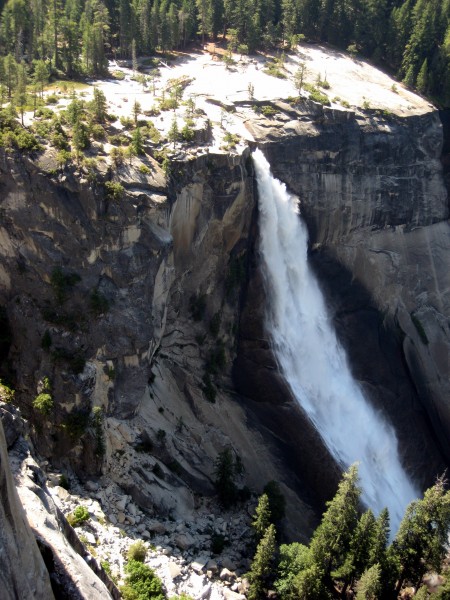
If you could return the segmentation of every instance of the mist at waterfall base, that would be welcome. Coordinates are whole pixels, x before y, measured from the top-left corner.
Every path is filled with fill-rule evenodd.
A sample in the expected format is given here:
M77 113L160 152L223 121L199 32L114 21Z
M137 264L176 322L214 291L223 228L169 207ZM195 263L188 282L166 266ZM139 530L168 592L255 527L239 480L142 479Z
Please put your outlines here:
M351 374L344 351L337 339L330 320L320 288L307 263L307 230L299 215L297 198L289 194L283 184L272 176L269 164L260 150L256 150L253 154L259 196L260 244L266 288L269 300L266 321L278 364L296 399L316 428L334 458L345 468L358 461L362 501L377 514L386 506L389 510L392 533L396 532L407 505L419 495L400 464L395 431L368 401Z

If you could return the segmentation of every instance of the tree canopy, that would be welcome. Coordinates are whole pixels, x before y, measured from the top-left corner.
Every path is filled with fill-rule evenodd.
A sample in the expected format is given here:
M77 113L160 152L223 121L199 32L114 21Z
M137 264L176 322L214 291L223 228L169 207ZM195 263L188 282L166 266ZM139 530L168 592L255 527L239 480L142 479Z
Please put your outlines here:
M351 47L354 53L358 53L389 69L409 85L430 96L446 106L450 106L450 0L194 0L57 0L49 2L35 0L29 4L22 0L7 0L1 9L0 28L0 64L10 57L18 63L24 61L38 70L37 82L43 79L41 60L50 71L63 71L69 78L80 73L100 75L106 72L108 57L133 59L134 65L139 55L184 48L189 42L220 41L226 35L236 49L252 52L258 49L293 46L301 39L324 41L345 49ZM0 67L0 76L7 81L9 95L11 87L11 58L5 68Z

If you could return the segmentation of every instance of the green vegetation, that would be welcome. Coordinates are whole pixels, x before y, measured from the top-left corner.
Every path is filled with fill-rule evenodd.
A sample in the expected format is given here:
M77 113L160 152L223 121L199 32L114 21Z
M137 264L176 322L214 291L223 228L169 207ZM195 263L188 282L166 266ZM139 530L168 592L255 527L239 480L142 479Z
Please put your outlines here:
M343 476L335 496L328 504L320 524L314 533L308 546L298 543L282 544L277 552L275 542L276 538L274 525L267 525L273 520L268 495L264 494L260 497L253 521L253 526L259 543L248 575L251 585L248 598L256 600L266 598L266 590L275 588L279 597L285 600L317 600L349 597L349 594L363 600L400 597L402 591L405 587L418 589L415 598L427 598L426 593L421 585L424 575L429 572L443 573L447 548L447 537L450 524L450 491L446 491L444 479L439 479L433 487L426 491L422 500L415 500L408 507L393 542L389 546L389 514L385 508L376 519L370 509L360 514L360 491L356 466L352 466ZM436 598L446 598L446 582L438 593ZM225 464L231 463L229 455Z
M90 299L90 308L93 313L97 316L106 313L109 309L109 303L106 297L96 288L91 292Z
M226 448L220 452L215 462L214 479L215 488L220 502L224 508L228 508L234 504L239 500L241 491L237 486L236 481L243 473L244 469L240 457L229 448Z
M270 105L264 105L260 107L260 111L265 117L269 118L273 116L277 113L277 110L273 107Z
M276 524L283 519L285 515L286 501L278 483L272 480L273 481L268 482L264 488L263 492L268 496L270 513L271 514L272 522Z
M75 508L73 512L67 515L67 520L72 527L76 527L86 522L90 517L89 512L86 507L80 505Z
M309 98L314 101L327 106L331 105L329 98L314 86L310 84L305 83L303 87L307 91L309 92Z
M102 407L94 407L92 413L91 420L91 424L93 428L96 442L95 453L96 457L102 457L105 453L106 448L105 443L103 424L104 414Z
M65 418L63 422L62 427L72 438L78 440L86 431L89 425L90 421L90 411L88 410L75 407Z
M52 410L54 405L54 401L51 394L51 385L48 377L43 377L41 384L41 392L35 398L32 403L33 408L39 412L44 415L48 415Z
M14 390L12 389L8 386L3 383L1 379L0 380L0 401L8 403L13 401L14 399Z
M118 182L111 181L107 181L104 185L105 191L105 197L109 200L118 201L122 199L124 195L125 191L124 187Z
M55 267L52 271L50 279L50 283L53 289L56 301L61 305L66 301L68 293L81 279L79 275L75 273L64 273L61 267Z
M130 545L127 553L127 557L129 561L138 561L144 564L147 553L147 548L142 540L139 540L134 543Z
M125 567L125 571L127 574L124 585L120 587L120 591L124 600L165 600L165 594L160 580L151 568L141 562L134 560L130 560Z
M211 552L214 554L221 554L224 549L229 545L229 541L226 539L224 535L216 533L211 534Z
M252 526L255 532L256 538L258 542L261 540L270 524L271 524L271 513L269 503L269 499L266 493L263 493L260 497L253 517Z

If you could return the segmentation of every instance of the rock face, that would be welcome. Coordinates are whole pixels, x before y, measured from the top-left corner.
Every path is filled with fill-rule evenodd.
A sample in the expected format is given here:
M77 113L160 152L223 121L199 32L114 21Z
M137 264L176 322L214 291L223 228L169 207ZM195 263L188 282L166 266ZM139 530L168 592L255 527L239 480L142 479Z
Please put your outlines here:
M0 420L0 493L2 500L0 507L0 580L2 598L6 600L18 600L24 598L32 598L45 600L54 598L47 570L19 499L10 469L5 438L2 424Z
M156 162L148 176L129 165L95 178L81 171L55 175L44 163L0 154L0 306L4 306L13 338L8 354L11 378L15 372L17 401L34 425L33 440L40 454L63 470L74 470L81 478L110 477L131 500L148 513L175 518L195 511L195 493L213 494L214 460L228 446L242 457L246 470L245 483L259 492L269 479L280 480L288 500L292 537L308 534L316 519L308 506L331 496L340 473L278 374L264 323L265 294L258 258L258 229L252 164L248 148L241 155L207 154L173 161L167 182ZM402 119L388 115L328 110L306 101L298 107L276 102L276 116L252 118L247 124L257 143L267 153L275 174L300 196L311 239L311 258L329 300L341 340L348 351L355 374L374 402L386 409L398 431L405 463L418 481L427 486L449 458L448 351L448 210L440 163L441 130L435 113ZM126 189L122 201L107 199L101 177L119 179ZM53 403L46 415L32 405L40 392L50 393ZM110 517L120 523L135 518L116 505Z
M356 115L346 114L345 119L336 111L318 108L309 112L310 118L306 120L304 106L296 119L273 135L275 141L267 141L267 132L254 125L253 133L262 144L275 174L300 198L302 215L309 227L312 261L329 301L340 337L350 356L354 372L371 398L389 414L397 429L406 463L418 482L428 485L450 457L449 433L450 429L449 380L448 375L450 348L448 321L450 306L448 265L450 256L447 194L441 173L442 129L437 113L403 119L377 114Z

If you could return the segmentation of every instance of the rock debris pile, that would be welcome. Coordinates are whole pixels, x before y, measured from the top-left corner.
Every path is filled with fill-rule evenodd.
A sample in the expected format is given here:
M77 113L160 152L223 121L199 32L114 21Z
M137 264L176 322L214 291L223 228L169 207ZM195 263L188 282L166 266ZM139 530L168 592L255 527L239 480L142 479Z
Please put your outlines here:
M211 499L203 499L193 520L156 519L145 514L116 484L109 482L89 482L83 487L77 482L70 482L70 491L58 485L62 477L57 474L51 474L47 483L55 502L66 516L82 505L89 511L89 518L75 528L86 549L119 585L122 580L129 547L138 540L143 540L147 548L146 564L152 568L161 579L169 596L184 593L195 599L226 600L244 600L249 585L244 576L250 566L249 556L252 550L248 545L251 538L249 510L223 512Z

